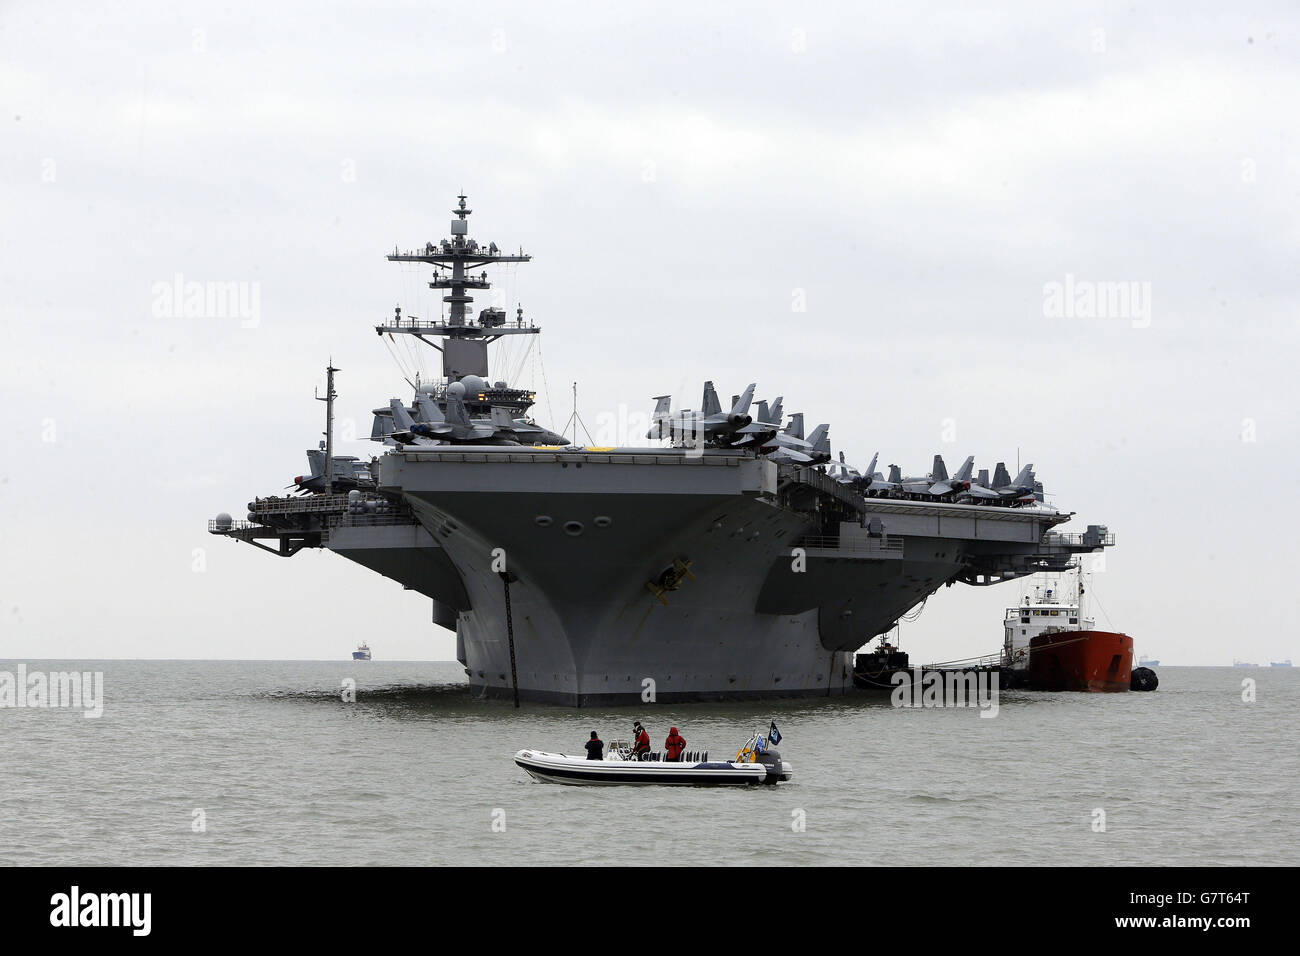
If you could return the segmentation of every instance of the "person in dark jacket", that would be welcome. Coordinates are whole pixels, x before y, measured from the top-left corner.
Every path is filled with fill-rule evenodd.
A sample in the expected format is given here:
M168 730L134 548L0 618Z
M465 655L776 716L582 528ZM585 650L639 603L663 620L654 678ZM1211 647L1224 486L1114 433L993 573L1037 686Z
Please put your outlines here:
M642 760L647 759L650 748L650 741L647 733L639 721L634 721L634 728L633 753L635 760Z
M672 727L668 736L665 741L666 760L671 761L680 761L683 752L686 746L686 742L682 736L680 736L676 727Z
M587 752L587 759L592 760L602 760L604 743L599 739L597 732L591 731L590 739L585 745Z

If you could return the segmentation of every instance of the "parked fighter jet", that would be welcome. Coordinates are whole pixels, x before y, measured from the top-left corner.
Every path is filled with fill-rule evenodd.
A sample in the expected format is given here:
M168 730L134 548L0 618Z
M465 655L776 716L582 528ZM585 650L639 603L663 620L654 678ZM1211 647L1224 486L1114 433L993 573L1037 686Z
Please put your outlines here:
M464 400L466 392L463 383L453 383L447 388L445 399L447 409L446 414L430 396L422 393L416 396L414 418L399 400L393 399L386 414L377 410L372 438L416 445L459 444L567 444L567 439L526 419L513 419L508 408L492 405L490 418L470 418Z
M996 500L1029 503L1035 500L1036 484L1032 463L1025 465L1014 479L1010 478L1004 463L999 462L995 469L991 488L980 482L972 482L962 496L973 500Z
M392 429L385 438L404 445L437 445L443 443L435 436L425 431L426 423L416 423L399 399L393 398L390 402Z
M902 491L912 495L939 497L958 491L964 491L971 486L971 475L974 465L974 456L968 457L956 474L950 478L941 455L935 455L931 473L923 477L908 477L901 480Z
M768 430L767 425L754 425L749 410L752 403L755 384L750 384L741 395L737 396L730 411L722 413L712 381L705 383L702 409L698 412L683 410L675 414L670 411L671 396L655 396L656 404L647 438L668 438L677 443L708 441L720 445L730 445L742 441L751 442Z
M369 464L354 456L333 456L333 493L340 493L361 487L373 487L374 483L369 468ZM306 453L311 474L296 476L287 488L295 488L295 493L308 494L326 493L325 466L325 451L321 449L308 449Z
M395 421L408 421L407 431L419 440L465 444L519 444L514 435L513 428L505 428L491 420L471 419L464 404L465 386L459 382L452 382L447 388L445 395L446 410L444 415L430 399L423 405L416 404L423 415L430 415L434 419L429 421L412 422L404 409L395 401L393 408Z
M527 419L516 419L511 416L508 409L502 406L493 406L490 422L498 428L498 435L511 436L521 444L534 445L540 444L549 445L569 445L569 439L539 426Z
M966 491L971 487L972 483L971 477L974 466L974 455L968 457L952 478L943 478L929 489L929 494L939 496L950 494L956 491ZM941 460L936 456L937 461L942 464Z
M831 461L831 450L828 438L829 425L821 424L805 439L804 434L804 413L793 413L786 428L774 435L764 444L764 448L776 448L771 456L777 460L786 460L806 464L818 464Z
M878 458L878 452L874 455L865 472L861 472L846 463L845 453L841 451L839 455L839 466L832 465L831 474L842 484L852 485L862 491L871 487L875 480L876 475L874 471Z
M888 497L897 496L903 493L901 472L899 466L892 463L889 467L889 477L885 478L879 471L872 471L871 482L868 492L872 497Z

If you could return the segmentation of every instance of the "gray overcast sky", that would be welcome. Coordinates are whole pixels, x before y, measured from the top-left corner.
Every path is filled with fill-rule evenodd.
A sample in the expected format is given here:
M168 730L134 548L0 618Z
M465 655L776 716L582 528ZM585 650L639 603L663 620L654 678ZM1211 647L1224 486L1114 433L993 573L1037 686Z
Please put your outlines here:
M368 435L369 409L410 391L372 327L397 304L419 316L438 308L418 271L384 262L383 252L443 237L456 192L469 193L474 236L536 256L506 276L502 298L545 327L542 351L522 363L521 383L539 388L538 419L562 426L575 379L588 425L646 414L656 393L695 408L706 377L727 397L750 381L831 429L833 443L861 467L873 453L922 474L932 458L1033 461L1056 505L1112 528L1120 540L1094 585L1103 623L1135 635L1138 651L1188 665L1300 657L1297 641L1297 254L1300 249L1300 11L1292 4L1011 4L986 8L743 3L671 4L9 4L0 13L0 169L5 227L0 265L0 657L341 657L363 637L385 658L453 658L454 637L429 623L430 602L330 553L306 552L286 562L206 534L204 522L302 474L323 422L312 392L330 355L338 366L342 425ZM904 646L929 659L995 652L1013 585L944 589L903 633ZM259 319L157 317L153 291L176 278L256 284ZM1044 287L1074 281L1150 283L1150 317L1049 318ZM341 450L369 456L378 447L362 441Z

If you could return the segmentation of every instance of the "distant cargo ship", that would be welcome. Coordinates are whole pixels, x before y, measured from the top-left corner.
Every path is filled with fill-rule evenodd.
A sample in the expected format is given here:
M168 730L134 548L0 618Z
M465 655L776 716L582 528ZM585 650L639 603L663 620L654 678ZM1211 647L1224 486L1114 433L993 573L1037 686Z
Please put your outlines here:
M1270 662L1270 667L1293 667L1291 659L1287 659L1279 662Z
M1142 666L1149 666L1151 667L1160 666L1161 662L1157 659L1153 659L1145 657L1141 657L1138 663Z
M1254 668L1259 666L1255 663L1239 661L1234 659L1233 666L1240 668Z
M371 655L371 651L367 644L363 643L352 653L353 660L358 661L368 661L372 659Z

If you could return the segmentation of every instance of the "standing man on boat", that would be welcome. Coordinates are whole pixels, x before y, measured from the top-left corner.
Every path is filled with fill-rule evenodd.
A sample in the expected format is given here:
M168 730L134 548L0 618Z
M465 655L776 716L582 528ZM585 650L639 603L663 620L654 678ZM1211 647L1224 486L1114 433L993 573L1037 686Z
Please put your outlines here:
M685 749L686 743L683 737L679 735L677 727L670 727L670 732L665 741L666 761L681 761L681 755Z
M634 721L634 730L633 753L634 759L639 760L647 759L650 748L650 742L648 734L639 721Z
M585 745L588 760L602 760L604 743L599 739L596 731L591 731L590 739Z

